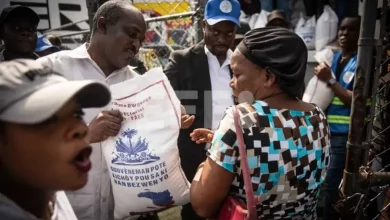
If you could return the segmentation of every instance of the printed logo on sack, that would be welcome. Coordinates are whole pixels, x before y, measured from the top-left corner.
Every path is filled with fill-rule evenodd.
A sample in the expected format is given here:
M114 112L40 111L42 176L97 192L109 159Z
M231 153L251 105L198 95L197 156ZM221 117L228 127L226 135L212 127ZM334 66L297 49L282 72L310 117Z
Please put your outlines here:
M128 129L121 134L120 138L115 143L116 148L113 153L115 155L112 160L112 164L123 165L142 165L152 163L160 160L160 157L154 155L150 152L148 148L149 142L145 141L147 140L139 135L137 140L136 138L138 131L134 129ZM132 141L135 139L137 141Z
M149 190L146 190L146 192L142 192L138 194L138 197L141 198L146 198L151 199L154 205L161 207L166 207L170 206L174 204L173 198L168 190L166 190L162 192L153 192ZM151 207L149 208L153 208L155 207Z

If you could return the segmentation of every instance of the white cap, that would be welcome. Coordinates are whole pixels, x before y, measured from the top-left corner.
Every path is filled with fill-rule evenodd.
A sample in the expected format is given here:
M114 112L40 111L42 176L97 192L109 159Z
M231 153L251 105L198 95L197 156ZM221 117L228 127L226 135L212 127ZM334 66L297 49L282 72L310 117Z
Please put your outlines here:
M0 62L0 120L8 122L26 124L33 124L41 122L53 116L56 112L62 108L64 104L74 97L79 104L84 108L97 107L102 107L107 105L110 101L111 97L109 89L103 84L97 81L87 80L69 81L61 75L33 60L18 59L12 61L4 62Z

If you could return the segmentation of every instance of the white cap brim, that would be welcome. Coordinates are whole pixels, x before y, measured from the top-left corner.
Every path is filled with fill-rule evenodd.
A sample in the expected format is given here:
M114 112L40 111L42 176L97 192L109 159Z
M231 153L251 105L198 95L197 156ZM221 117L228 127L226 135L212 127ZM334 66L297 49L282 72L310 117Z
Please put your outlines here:
M67 103L71 99L74 97L79 104L84 108L97 107L104 107L110 102L111 98L109 89L103 84L99 82L91 80L81 80L79 81L66 81L50 85L40 89L26 96L14 103L3 112L0 116L0 120L13 123L28 124L34 124L39 123L51 117Z
M207 18L206 21L209 25L214 25L220 22L225 21L229 21L234 23L239 27L240 27L240 23L239 20L233 17L229 16L217 16L213 18Z

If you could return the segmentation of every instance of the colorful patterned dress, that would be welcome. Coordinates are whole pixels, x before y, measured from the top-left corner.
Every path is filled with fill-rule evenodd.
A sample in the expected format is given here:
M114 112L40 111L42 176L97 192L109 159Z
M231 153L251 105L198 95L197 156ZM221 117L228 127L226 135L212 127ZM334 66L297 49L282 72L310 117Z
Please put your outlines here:
M272 219L316 219L316 208L320 186L324 179L329 161L329 150L330 144L328 123L325 114L317 107L312 111L305 112L285 109L279 110L270 108L265 102L257 101L250 105L241 103L238 107L245 141L249 167L251 174L252 184L255 195L259 196L258 215L261 220ZM236 137L232 108L228 108L214 136L208 155L211 159L228 171L235 173L235 177L232 183L230 192L245 199L244 183L240 166L240 160Z

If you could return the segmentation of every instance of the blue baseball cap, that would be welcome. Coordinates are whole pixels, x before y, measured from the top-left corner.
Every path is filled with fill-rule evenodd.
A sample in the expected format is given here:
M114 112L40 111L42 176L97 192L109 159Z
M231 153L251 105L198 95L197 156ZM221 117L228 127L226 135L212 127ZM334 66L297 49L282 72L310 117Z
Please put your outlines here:
M39 37L38 35L37 41L37 45L35 51L36 52L41 52L46 50L50 48L53 48L57 50L57 51L61 50L59 48L51 44L51 43L44 35L40 35Z
M209 25L213 25L219 22L224 21L230 21L234 23L238 26L240 26L239 18L240 16L241 7L239 1L235 0L209 0L206 5L205 10L205 18L207 22Z

